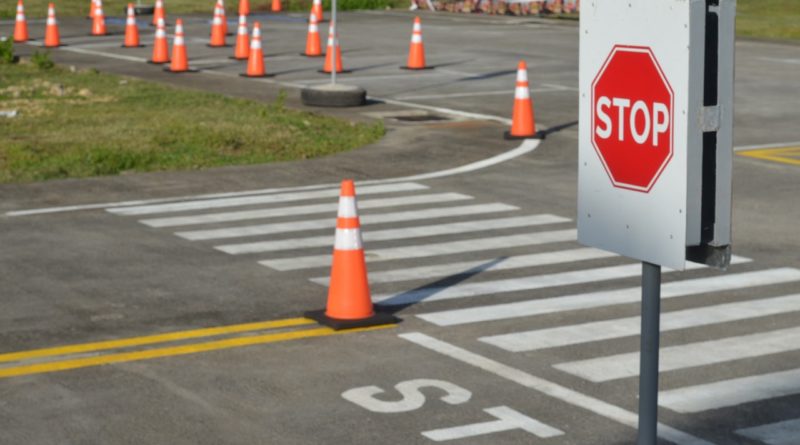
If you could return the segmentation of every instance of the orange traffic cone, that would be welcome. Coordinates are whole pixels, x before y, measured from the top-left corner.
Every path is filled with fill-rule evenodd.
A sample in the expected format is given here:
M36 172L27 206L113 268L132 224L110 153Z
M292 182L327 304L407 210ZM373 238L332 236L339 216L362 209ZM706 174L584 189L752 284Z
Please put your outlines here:
M226 46L226 36L223 24L221 10L222 8L218 0L214 10L214 15L212 23L211 34L210 41L208 45L210 47L222 47Z
M408 58L407 61L407 66L400 67L404 69L415 70L421 70L426 69L424 45L422 40L421 21L419 17L415 17L413 27Z
M94 17L95 10L96 6L96 0L90 0L89 12L88 13L86 17L88 19L93 19Z
M243 76L246 77L267 77L264 64L264 58L261 40L260 22L254 22L248 60L246 72Z
M54 3L49 3L48 8L48 15L46 23L45 41L44 44L45 47L60 47L60 37L58 25L56 17L55 8Z
M318 22L317 16L312 12L310 15L306 46L305 52L302 55L309 57L318 57L322 56Z
M341 73L345 72L342 66L341 49L338 40L338 36L332 23L330 24L327 42L326 56L323 69L321 72L330 74L332 72L333 60L332 58L335 54L336 68L336 72Z
M92 29L90 35L95 36L106 36L106 27L104 14L102 8L102 0L97 0L95 4L94 15L92 19Z
M15 23L14 34L13 38L14 42L22 43L28 41L29 37L27 23L24 13L24 8L22 0L18 0Z
M220 9L220 18L222 22L222 28L225 36L230 35L228 32L228 26L225 7L224 2L224 0L218 0L219 5Z
M135 47L143 47L140 43L138 27L135 16L135 12L133 4L129 3L127 7L127 15L125 33L125 38L123 46L128 48Z
M246 16L250 14L250 5L249 0L239 0L239 4L238 13L241 17L241 15L245 15Z
M151 21L152 26L158 26L158 19L162 19L166 25L166 16L164 7L163 0L156 0L154 10L152 22Z
M313 0L313 2L311 12L312 14L316 15L318 22L320 22L324 21L324 12L321 0Z
M316 311L305 313L306 316L335 329L342 329L392 323L398 321L392 315L375 312L372 302L369 287L355 193L355 187L352 180L344 180L341 184L338 214L326 311Z
M154 64L162 64L170 62L168 44L166 36L164 19L163 18L158 21L154 40L152 56L148 62Z
M272 0L271 7L271 12L281 12L282 10L282 5L281 0Z
M527 67L525 61L520 61L518 65L514 104L511 131L505 134L507 139L533 138L536 134L533 105L530 94L527 72Z
M173 42L173 51L170 66L164 70L166 71L176 73L186 72L189 71L187 51L184 38L183 25L182 19L177 19L175 26L175 34Z
M233 59L240 60L245 60L249 58L249 53L250 45L248 32L246 19L246 15L241 14L239 18L239 23L237 31L237 36L235 50Z

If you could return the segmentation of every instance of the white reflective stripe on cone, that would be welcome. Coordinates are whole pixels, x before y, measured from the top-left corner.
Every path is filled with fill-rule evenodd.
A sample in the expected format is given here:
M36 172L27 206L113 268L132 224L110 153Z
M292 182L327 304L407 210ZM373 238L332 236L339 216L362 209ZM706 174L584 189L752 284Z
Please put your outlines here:
M183 36L176 36L174 41L174 45L177 46L183 46L185 45L184 38Z
M251 42L250 49L255 50L261 49L262 47L260 40L254 37Z
M354 218L358 216L356 204L355 197L344 196L339 198L339 204L337 216L341 218Z
M515 90L515 98L518 99L529 99L530 97L530 93L528 88L517 86Z
M527 70L518 69L517 72L517 81L519 82L523 81L527 82L528 81Z
M312 24L310 25L309 26L309 32L313 33L317 33L319 32L317 24Z
M336 228L335 243L334 250L361 250L363 247L360 229L344 229Z
M420 34L416 34L416 33L412 35L411 42L414 43L422 43L422 37Z

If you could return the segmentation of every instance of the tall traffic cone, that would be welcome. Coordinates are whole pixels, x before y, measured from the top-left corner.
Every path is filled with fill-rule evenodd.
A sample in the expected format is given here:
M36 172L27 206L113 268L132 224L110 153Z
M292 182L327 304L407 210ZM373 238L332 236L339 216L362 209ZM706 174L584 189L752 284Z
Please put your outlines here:
M249 53L250 45L246 19L246 15L240 13L237 32L237 36L235 49L233 59L240 60L245 60L249 58Z
M210 40L208 44L209 47L222 47L226 46L226 38L225 31L223 27L222 15L221 11L222 7L219 1L216 4L214 11L214 16L212 22L211 33Z
M94 15L92 19L92 29L90 35L95 36L106 36L106 27L104 14L102 8L102 0L97 0L95 4L95 9Z
M320 36L317 16L313 12L310 14L306 46L305 52L302 55L309 57L318 57L322 56Z
M271 12L281 12L282 10L282 5L281 0L272 0L271 7Z
M147 62L154 64L162 64L170 62L168 44L166 36L164 19L162 18L158 20L153 47L152 58Z
M135 12L133 4L129 3L127 7L127 13L125 33L125 37L123 47L131 48L132 47L143 47L140 43L138 27L135 16Z
M158 20L161 18L166 26L166 17L164 5L162 0L156 0L154 9L153 18L151 24L153 26L158 26Z
M249 0L239 0L239 4L238 11L239 16L245 15L246 16L250 14L250 5Z
M28 41L29 37L27 23L24 12L23 0L18 0L16 11L16 15L14 32L13 41L20 43Z
M518 65L514 104L511 131L506 133L506 139L516 139L533 138L536 134L533 105L530 94L527 72L527 67L525 61L520 61Z
M169 67L164 69L166 71L176 73L186 72L189 71L187 51L184 38L183 25L182 19L177 19L175 26L175 34L173 42L173 46L171 62Z
M421 28L421 21L419 17L415 17L413 25L412 35L411 39L409 52L406 66L400 67L404 69L415 70L422 70L427 68L425 62L425 54Z
M45 41L44 44L45 47L57 47L61 46L60 41L60 35L55 11L55 7L53 3L49 3L48 8L48 15L46 23Z
M323 70L320 72L331 74L333 67L333 58L335 54L336 68L336 72L339 73L345 72L342 66L341 49L338 40L338 35L336 34L334 25L331 22L329 29L327 43L326 55Z
M261 41L260 22L254 22L248 60L246 71L243 75L245 77L267 77L265 69L263 51Z
M310 13L316 15L318 22L320 22L324 21L324 12L321 0L313 0L312 8Z
M307 312L306 316L335 329L343 329L393 323L397 321L393 315L376 312L372 303L369 287L355 193L355 187L352 180L343 180L341 186L332 264L326 310Z

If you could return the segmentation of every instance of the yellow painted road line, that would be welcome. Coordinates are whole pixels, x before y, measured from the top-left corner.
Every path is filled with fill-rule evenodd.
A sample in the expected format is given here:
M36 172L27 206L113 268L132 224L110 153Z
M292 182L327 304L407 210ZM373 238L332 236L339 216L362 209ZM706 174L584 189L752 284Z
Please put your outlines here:
M40 349L10 353L0 354L0 362L18 361L28 359L98 351L176 341L196 338L238 333L261 330L281 328L313 324L315 321L305 318L286 319L269 321L181 331L123 339L104 341Z
M209 342L154 349L112 354L37 364L27 365L0 369L0 378L4 378L27 375L53 372L125 362L137 361L190 354L261 344L280 342L298 339L336 335L374 330L392 327L397 325L385 325L379 326L336 331L330 328L324 327L286 332L233 338Z
M761 149L751 150L738 151L737 154L754 158L792 165L800 165L800 147L784 147L780 148Z

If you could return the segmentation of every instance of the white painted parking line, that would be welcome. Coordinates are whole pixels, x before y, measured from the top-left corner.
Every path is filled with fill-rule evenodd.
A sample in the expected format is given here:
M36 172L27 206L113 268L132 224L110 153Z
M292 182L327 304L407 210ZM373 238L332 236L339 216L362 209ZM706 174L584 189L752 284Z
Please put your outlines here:
M800 350L800 327L766 332L661 348L660 352L659 367L660 372L664 372L695 367L792 351ZM594 382L604 382L639 375L639 352L614 355L553 365L557 369Z
M619 338L638 335L640 331L640 317L636 316L546 329L528 331L478 338L481 341L512 352L522 352ZM800 294L717 305L671 312L662 314L661 325L661 332L743 320L791 312L800 311Z
M576 240L577 233L575 229L552 231L486 238L479 238L468 240L439 243L431 243L365 251L367 263L374 262L427 257L517 247ZM259 261L263 265L278 270L293 270L325 266L330 265L331 257L329 254Z
M487 372L571 405L584 409L604 418L612 420L634 429L638 428L638 415L632 412L533 375L519 369L508 366L496 361L418 332L412 332L398 335L402 338L425 348ZM714 445L709 442L693 436L659 422L657 430L660 438L679 445Z
M222 208L260 204L269 204L337 197L340 191L337 187L332 189L286 193L271 194L256 196L225 198L176 203L150 205L108 209L109 212L122 215L142 215ZM376 185L360 187L358 191L358 195L365 195L425 190L429 187L415 183L399 183L388 185Z
M737 430L736 433L745 437L762 442L767 445L796 445L800 436L800 419L792 419L775 423Z
M579 248L574 249L506 257L488 258L471 261L441 264L401 269L395 269L369 273L369 280L372 284L463 275L478 271L482 272L502 270L577 262L618 256L616 254L603 250L591 248ZM328 285L329 277L312 278L311 281L323 285Z
M561 436L564 432L520 413L506 406L498 406L483 410L497 419L496 420L422 432L422 435L434 441L458 440L476 436L503 432L521 429L540 438L547 438Z
M190 240L206 240L234 238L311 230L334 228L336 224L335 219L331 218L297 221L282 223L263 224L216 229L176 232L177 236ZM461 216L465 216L513 211L520 209L518 207L501 203L491 203L465 206L444 207L377 214L364 214L360 215L361 226L393 222L403 222Z
M752 402L796 394L800 393L800 368L791 370L720 381L707 384L696 385L659 392L659 405L680 413L695 413L715 409L730 407Z
M441 235L481 232L501 229L525 227L569 222L569 219L546 214L542 215L523 216L431 225L363 232L363 241L368 242L408 239ZM243 243L214 246L220 251L231 254L244 254L329 246L332 242L332 235Z
M622 289L617 289L501 304L479 306L467 308L418 314L417 317L440 326L448 326L508 319L623 304L636 303L641 300L641 287L633 287ZM767 270L663 283L661 295L661 299L681 297L699 294L774 284L800 280L800 271L790 271L779 269ZM670 269L664 269L663 273L670 273ZM742 257L741 262L748 261ZM733 257L732 264L737 259Z
M151 227L165 227L220 223L225 222L272 218L330 212L335 212L339 205L335 202L278 208L263 209L184 216L159 218L139 220L140 222ZM358 205L360 209L384 208L399 206L450 202L474 199L470 196L457 193L440 193L436 194L420 195L392 198L380 198L360 201Z

